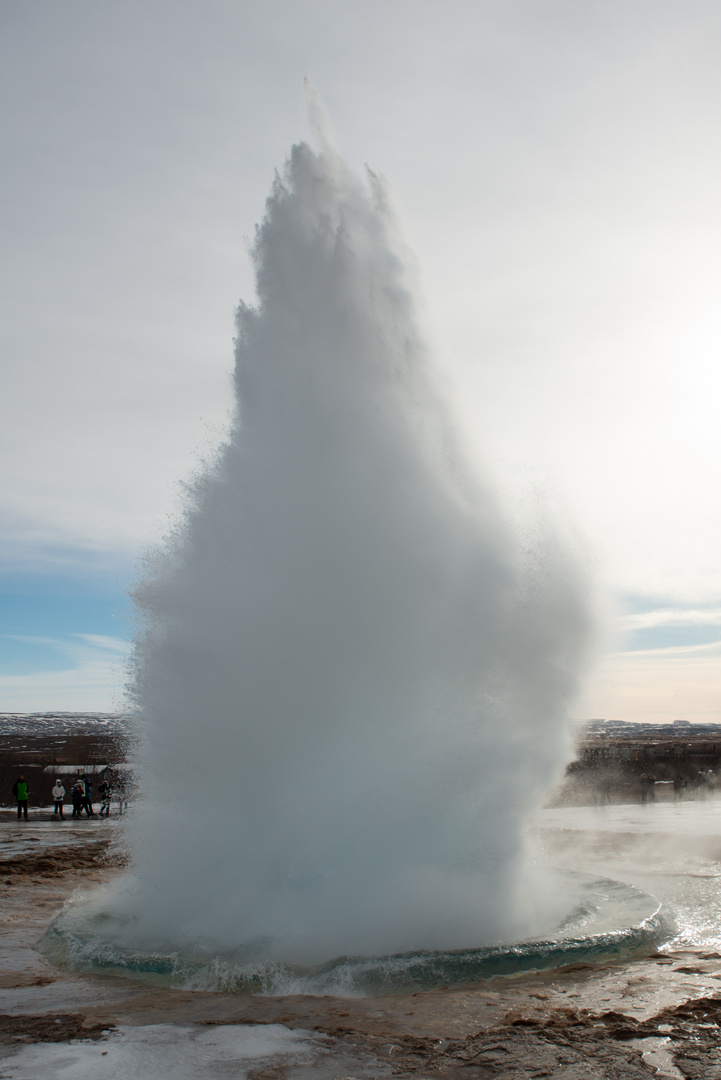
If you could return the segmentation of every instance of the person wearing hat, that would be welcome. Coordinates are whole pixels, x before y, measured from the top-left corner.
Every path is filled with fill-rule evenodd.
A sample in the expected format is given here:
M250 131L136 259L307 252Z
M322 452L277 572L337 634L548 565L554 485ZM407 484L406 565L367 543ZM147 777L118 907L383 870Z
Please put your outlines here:
M17 803L17 817L19 821L23 817L28 821L28 806L29 786L22 773L20 774L12 789L12 793Z
M80 818L85 796L85 789L82 780L78 779L71 788L71 797L73 809L72 814L72 818Z
M59 816L60 819L64 819L63 808L65 789L59 777L58 777L52 791L54 802L54 817Z

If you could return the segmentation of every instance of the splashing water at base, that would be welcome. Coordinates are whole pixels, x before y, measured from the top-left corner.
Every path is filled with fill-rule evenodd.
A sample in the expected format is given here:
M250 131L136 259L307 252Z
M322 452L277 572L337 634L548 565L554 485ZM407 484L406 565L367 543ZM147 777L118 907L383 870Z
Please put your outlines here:
M133 695L138 721L142 807L128 827L134 877L107 905L105 938L134 953L227 956L243 950L258 965L319 965L340 956L368 957L422 950L466 950L524 937L560 918L565 903L532 866L523 840L526 820L556 778L567 751L566 719L588 642L589 624L584 586L561 544L546 532L524 548L507 525L496 498L465 461L435 363L421 335L412 280L382 186L371 174L363 186L329 147L318 155L301 143L274 185L255 244L258 304L239 308L236 370L237 414L217 460L193 484L182 523L151 564L135 598L145 626L137 645Z
M652 895L620 882L569 874L564 882L566 899L574 898L572 909L560 925L548 929L546 938L445 952L420 950L398 955L364 957L343 955L321 964L301 966L267 958L263 949L240 947L216 955L196 943L195 948L166 953L133 950L118 943L118 924L107 916L108 901L112 909L113 898L106 893L68 905L53 922L40 947L50 960L72 970L88 970L196 991L253 992L274 995L300 994L350 996L418 991L445 985L459 986L495 976L545 970L572 962L595 963L624 960L653 951L670 936L675 926L671 915Z

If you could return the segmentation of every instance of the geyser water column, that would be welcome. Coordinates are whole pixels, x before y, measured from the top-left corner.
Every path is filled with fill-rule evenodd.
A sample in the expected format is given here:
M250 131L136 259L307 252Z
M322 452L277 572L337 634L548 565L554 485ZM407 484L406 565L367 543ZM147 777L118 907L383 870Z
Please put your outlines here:
M489 944L525 931L539 894L529 895L522 828L556 774L565 749L565 723L587 637L587 612L577 573L554 538L537 536L526 552L509 532L495 498L466 462L417 319L412 283L382 187L373 176L357 181L331 148L318 153L301 143L273 187L254 246L258 305L239 307L236 369L237 415L215 462L192 485L183 520L165 547L155 555L136 596L144 628L137 644L132 692L138 721L141 804L130 827L134 877L125 899L124 939L134 947L311 964L342 954L368 955Z

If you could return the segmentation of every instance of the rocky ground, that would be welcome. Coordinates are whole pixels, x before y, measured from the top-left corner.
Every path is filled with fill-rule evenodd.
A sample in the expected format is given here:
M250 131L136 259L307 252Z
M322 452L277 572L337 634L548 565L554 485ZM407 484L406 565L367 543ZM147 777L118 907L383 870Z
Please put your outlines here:
M128 980L56 970L33 948L54 914L77 888L85 891L121 872L112 843L114 822L16 823L9 819L0 823L0 1079L51 1080L67 1075L103 1077L121 1074L118 1056L136 1046L142 1032L146 1057L152 1032L177 1031L177 1038L188 1040L187 1063L202 1049L191 1074L274 1080L305 1077L324 1080L394 1076L511 1080L552 1076L558 1080L631 1080L653 1076L721 1080L721 954L695 949L654 955L622 965L576 965L541 975L494 979L468 987L378 998L289 997L268 998L152 987ZM236 1039L259 1024L276 1039L287 1029L303 1039L291 1048L269 1043L268 1053L217 1049L223 1032ZM171 1068L170 1048L159 1052L155 1038L157 1064L150 1076L184 1076L182 1064ZM211 1058L221 1053L222 1068Z

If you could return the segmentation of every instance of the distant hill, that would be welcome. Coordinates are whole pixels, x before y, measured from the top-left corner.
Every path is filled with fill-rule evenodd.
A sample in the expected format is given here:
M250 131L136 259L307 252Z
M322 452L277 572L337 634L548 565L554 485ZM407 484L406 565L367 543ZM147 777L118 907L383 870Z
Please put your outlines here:
M108 713L76 713L54 712L32 713L9 713L0 713L0 736L23 736L38 737L104 734L124 736L129 732L130 718L126 714Z
M721 739L721 724L696 724L686 721L679 721L669 724L634 723L611 720L594 719L578 723L578 733L583 738L602 738L644 740L674 740L694 738Z

